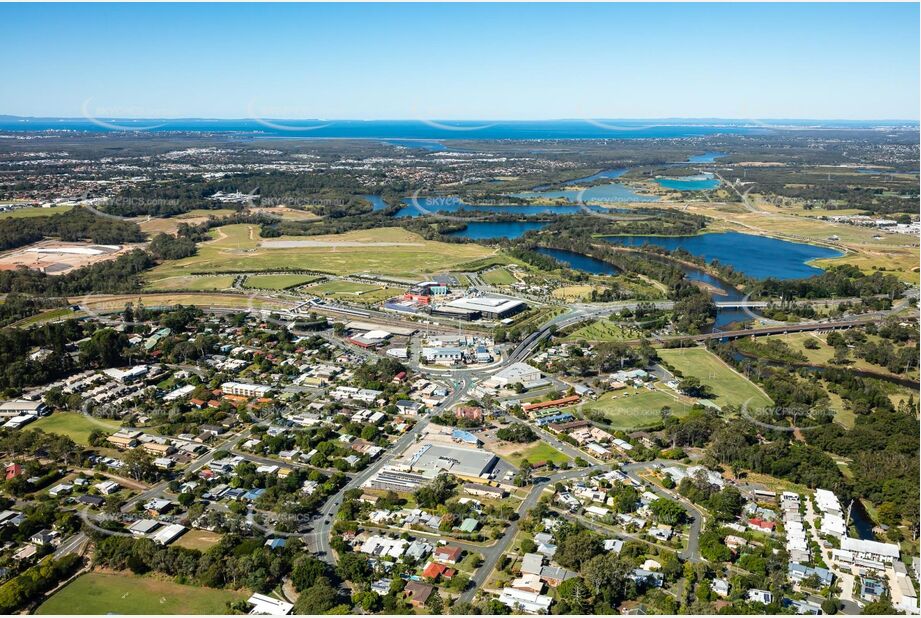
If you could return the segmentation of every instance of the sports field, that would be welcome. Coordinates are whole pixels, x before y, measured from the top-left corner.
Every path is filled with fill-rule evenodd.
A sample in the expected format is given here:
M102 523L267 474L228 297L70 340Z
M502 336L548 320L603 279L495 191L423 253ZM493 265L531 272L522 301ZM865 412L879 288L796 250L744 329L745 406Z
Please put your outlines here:
M323 297L345 300L356 303L369 304L375 304L397 295L402 294L404 290L397 288L391 288L370 284L359 283L348 281L331 281L307 288L307 293Z
M580 406L582 411L599 411L610 420L612 429L628 431L639 429L657 424L662 421L661 409L666 406L670 408L672 416L682 417L690 411L691 405L674 394L658 390L630 388L606 393L595 400L586 402Z
M493 255L493 250L474 244L449 244L426 240L415 234L399 228L383 228L350 232L342 234L304 237L283 237L271 240L274 247L262 246L258 226L246 224L234 224L211 230L212 240L199 244L198 254L181 260L169 261L152 270L149 279L152 283L162 278L199 273L215 273L267 271L298 268L336 274L368 273L411 276L442 271L461 263ZM291 246L283 246L287 241Z
M139 615L144 614L228 614L227 603L249 598L247 593L184 585L149 577L142 577L129 574L92 572L82 575L55 594L38 608L36 613L40 615L56 614L69 615L96 614L100 615L117 614Z
M686 377L696 377L704 384L710 386L715 396L715 402L719 405L732 405L739 406L748 400L751 407L767 407L772 405L770 398L757 386L731 368L724 362L706 349L696 347L680 349L662 349L658 351L662 359L682 373Z
M488 271L480 276L487 283L494 285L508 285L516 283L517 279L507 270L503 268L499 268Z
M228 275L222 276L180 276L158 279L152 282L147 289L158 290L178 290L201 291L224 290L232 288L235 277Z
M318 277L313 275L297 274L276 274L272 275L258 275L248 276L242 285L246 288L282 290L316 281Z
M116 432L122 426L119 421L89 417L79 413L65 412L56 412L48 416L38 419L29 426L30 429L40 429L48 433L52 433L66 436L70 438L76 443L82 445L88 445L89 434L94 430L99 430L110 433Z

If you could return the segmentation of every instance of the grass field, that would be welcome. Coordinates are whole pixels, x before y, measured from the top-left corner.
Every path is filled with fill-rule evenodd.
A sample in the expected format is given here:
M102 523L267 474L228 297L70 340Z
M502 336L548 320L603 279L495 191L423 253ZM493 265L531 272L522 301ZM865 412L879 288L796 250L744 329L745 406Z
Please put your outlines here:
M46 208L40 207L35 207L21 208L0 213L0 219L9 218L29 218L34 217L49 216L66 212L72 209L72 206L67 205L65 206L55 206Z
M175 290L206 291L231 289L235 278L234 276L226 275L224 276L178 276L155 280L148 287L148 289L157 290Z
M834 357L835 351L833 347L828 345L824 336L819 336L812 333L792 333L785 335L770 336L766 339L777 339L787 344L791 349L804 355L809 363L817 365L835 365L831 362ZM881 374L892 374L887 368L870 363L863 359L858 358L852 351L849 357L850 363L844 366L860 370L870 371ZM816 341L819 345L819 349L807 349L804 344L809 340ZM882 339L875 335L867 335L868 340L872 342L878 342ZM917 371L913 370L906 375L914 378L918 376Z
M691 405L675 395L663 391L632 388L606 393L596 400L588 401L580 407L584 411L597 411L602 413L610 420L612 429L628 431L635 430L654 425L662 421L661 409L666 406L670 407L672 416L682 417L690 411Z
M178 292L174 293L155 293L89 296L71 298L95 311L101 311L122 310L128 302L137 305L140 301L146 307L179 305L188 306L209 306L233 309L255 308L264 309L290 309L295 303L268 299L250 298L244 295L196 293L192 292Z
M516 283L517 279L507 270L503 268L497 268L482 274L481 277L485 282L494 285L508 285Z
M627 340L640 338L642 335L641 331L631 330L604 319L593 322L576 330L565 338L570 341L576 341L581 340L606 342Z
M128 614L132 615L147 614L228 614L227 603L248 598L247 593L192 586L182 585L167 581L127 574L105 573L94 572L82 575L55 594L38 608L36 613L40 615L56 614L71 615L100 614Z
M212 240L199 244L199 254L181 260L169 261L153 269L150 274L150 282L169 277L199 273L245 272L300 268L336 274L368 273L413 276L446 270L458 264L489 256L494 251L475 244L449 244L426 240L415 234L399 228L384 228L356 231L334 235L270 239L274 241L291 241L312 244L285 248L262 248L258 225L236 224L213 229L211 233ZM379 243L400 243L385 247Z
M243 283L244 287L249 288L281 290L312 282L317 280L318 276L299 274L276 274L274 275L258 275L248 276Z
M91 432L97 429L112 433L116 432L121 426L121 422L105 419L91 418L79 413L57 412L39 419L30 425L29 429L40 429L46 432L67 436L79 445L89 445L88 439Z
M738 406L747 401L752 408L772 406L772 401L759 388L743 376L736 372L720 359L703 348L686 348L682 349L659 349L659 354L666 362L679 371L686 377L695 376L704 384L708 385L716 396L714 401L719 405L734 405Z
M590 285L570 285L568 286L564 286L554 289L551 293L552 297L570 301L578 301L588 298L595 286Z
M358 283L347 281L332 281L311 287L307 290L309 294L337 299L347 300L351 302L366 304L375 304L402 293L402 289L384 287L371 284Z
M42 312L15 322L12 326L23 328L44 322L56 320L64 318L76 318L84 315L82 312L74 311L69 307L61 307Z
M231 215L236 213L237 211L233 209L221 208L216 209L194 209L182 214L176 216L177 219L189 219L213 217L222 217Z
M204 551L217 544L223 536L219 533L197 529L190 529L174 542L174 545L182 547Z
M539 462L550 462L559 465L569 462L569 457L546 443L541 442L533 446L524 448L505 457L516 466L520 466L522 461L526 460L532 464Z

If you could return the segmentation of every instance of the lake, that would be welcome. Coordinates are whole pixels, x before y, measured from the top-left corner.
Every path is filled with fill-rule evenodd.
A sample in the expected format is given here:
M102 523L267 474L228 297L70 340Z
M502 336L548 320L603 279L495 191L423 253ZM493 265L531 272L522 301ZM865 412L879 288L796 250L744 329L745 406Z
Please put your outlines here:
M436 141L400 139L388 139L383 142L396 147L412 149L418 149L436 152L447 150L447 148L443 143Z
M362 196L371 203L372 207L372 212L375 212L383 210L387 208L387 205L380 195L364 195Z
M653 202L659 199L655 196L638 194L628 187L619 183L607 183L589 187L583 190L569 189L542 191L530 191L512 194L513 197L528 199L546 198L551 199L565 199L571 202L587 202L606 203L629 202Z
M734 232L708 233L693 236L622 236L604 238L609 242L626 246L639 247L648 244L662 247L669 250L682 249L709 262L715 259L723 264L730 265L736 270L756 279L774 278L781 279L796 279L814 276L823 273L822 269L806 264L813 259L838 257L844 254L834 249L810 244L792 242L768 237Z
M446 234L448 236L467 238L477 240L496 238L502 238L515 239L532 230L539 230L546 226L548 222L532 221L521 221L519 222L468 222L466 229Z
M600 260L579 253L558 249L539 247L534 251L555 259L565 264L570 268L598 275L615 275L621 272L616 266Z
M716 159L727 155L729 153L723 152L707 152L701 155L696 155L692 156L687 159L686 163L710 163L715 162Z
M617 168L600 171L592 175L575 179L561 183L560 186L570 186L593 182L597 180L608 179L614 179L618 178L627 172L629 168ZM531 192L544 192L551 188L552 185L546 184L542 184L532 188Z
M474 211L523 216L548 214L569 215L581 213L581 208L577 205L538 205L504 204L474 205L465 203L455 197L447 197L443 198L417 198L418 207L433 213L453 213L462 214ZM412 198L406 198L402 201L407 204L393 216L400 218L423 216L423 212L414 204ZM608 212L611 210L597 208L598 212Z
M699 174L701 175L687 176L678 178L664 177L656 178L656 182L662 187L674 190L683 191L688 191L711 190L720 186L720 181L711 174Z

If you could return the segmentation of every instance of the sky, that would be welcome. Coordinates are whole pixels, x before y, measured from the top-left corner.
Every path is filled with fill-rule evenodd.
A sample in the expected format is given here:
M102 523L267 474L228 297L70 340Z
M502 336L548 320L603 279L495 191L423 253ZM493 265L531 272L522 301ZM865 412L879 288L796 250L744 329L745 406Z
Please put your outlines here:
M702 118L919 119L919 4L681 4L129 4L0 4L4 35L0 68L0 114L27 116L139 118L422 119Z

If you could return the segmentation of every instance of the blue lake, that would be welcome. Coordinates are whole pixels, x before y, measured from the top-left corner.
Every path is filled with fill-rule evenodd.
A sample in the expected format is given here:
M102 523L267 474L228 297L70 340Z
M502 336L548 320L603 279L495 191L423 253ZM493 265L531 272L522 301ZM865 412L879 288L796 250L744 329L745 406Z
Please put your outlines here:
M363 195L363 197L371 203L372 207L372 212L375 212L383 210L387 208L387 205L381 197L377 195Z
M434 152L447 150L447 147L442 143L437 141L389 139L383 141L386 143L398 147L413 149L420 149Z
M604 179L614 179L618 178L627 172L629 168L618 168L599 171L592 175L575 179L561 183L560 186L569 186L578 185ZM544 184L532 188L531 192L543 192L549 190L552 185Z
M537 252L555 259L565 264L570 268L587 272L592 274L603 275L613 275L617 274L621 271L612 264L578 253L557 249L540 247L535 250Z
M688 158L686 162L689 163L710 163L715 162L716 159L727 155L729 153L723 152L707 152L700 155L695 155Z
M452 213L461 214L475 211L522 216L548 214L569 215L581 213L580 205L538 205L504 204L475 205L467 204L455 198L417 198L418 208L411 198L406 198L402 201L407 204L397 212L394 216L398 218L416 217L425 215L422 209L434 213Z
M548 222L532 221L521 221L517 222L468 222L466 229L445 235L466 238L477 240L496 238L502 238L515 239L532 230L539 230L546 226Z
M779 279L793 279L804 278L821 274L822 270L806 263L810 260L842 256L841 252L830 248L735 232L725 232L676 237L652 236L631 236L609 237L604 239L611 243L637 247L647 244L654 245L670 250L681 248L696 256L701 257L709 262L715 259L724 264L730 265L736 270L757 279L772 277Z
M638 194L628 187L618 183L609 183L593 186L583 190L568 189L544 191L530 191L512 194L515 197L527 199L543 198L552 199L565 199L571 202L576 202L580 201L588 203L647 202L653 202L659 199L655 196Z
M720 186L720 180L709 174L702 174L698 175L678 178L660 177L655 180L662 187L674 190L683 191L711 190Z

